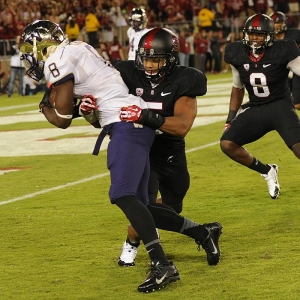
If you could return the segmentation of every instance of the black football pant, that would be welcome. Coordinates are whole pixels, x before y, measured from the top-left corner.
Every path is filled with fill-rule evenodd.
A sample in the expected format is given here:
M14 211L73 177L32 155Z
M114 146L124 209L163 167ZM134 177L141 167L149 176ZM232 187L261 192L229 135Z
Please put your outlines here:
M156 157L150 156L150 166L149 193L149 197L150 203L155 203L159 192L162 198L162 202L167 205L174 209L177 213L181 213L183 205L183 200L189 188L190 182L190 178L187 166L187 162L184 148L178 152L170 155L166 157Z

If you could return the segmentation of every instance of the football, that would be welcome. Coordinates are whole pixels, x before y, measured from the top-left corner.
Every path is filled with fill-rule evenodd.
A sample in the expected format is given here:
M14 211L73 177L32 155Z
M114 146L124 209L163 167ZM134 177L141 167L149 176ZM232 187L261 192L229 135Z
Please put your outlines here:
M56 95L56 91L54 87L52 85L51 91L49 97L49 101L51 106L54 107L55 107Z

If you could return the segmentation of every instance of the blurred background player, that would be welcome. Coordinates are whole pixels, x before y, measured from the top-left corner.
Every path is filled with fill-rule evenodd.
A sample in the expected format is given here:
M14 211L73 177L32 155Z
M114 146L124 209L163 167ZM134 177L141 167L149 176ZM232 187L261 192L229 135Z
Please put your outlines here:
M25 72L23 61L20 60L19 49L19 43L20 37L19 35L16 39L16 43L13 47L13 52L15 53L11 56L10 61L11 72L10 75L8 87L8 97L11 97L14 92L14 89L16 85L18 89L19 96L23 96L23 80Z
M285 14L279 11L270 14L270 16L273 20L275 29L274 34L274 39L276 40L283 39L287 39L294 40L297 44L299 48L300 46L300 30L297 28L288 28ZM300 76L296 75L291 72L290 79L290 87L294 101L295 108L300 111Z
M123 48L119 41L117 36L114 36L113 41L108 47L108 52L110 60L110 61L114 67L116 63L121 61L124 60Z
M150 30L151 29L146 29L148 20L146 14L145 10L142 8L133 8L131 12L131 14L129 18L130 27L128 29L127 34L129 41L129 42L128 60L135 60L136 50L137 50L140 39L144 34Z

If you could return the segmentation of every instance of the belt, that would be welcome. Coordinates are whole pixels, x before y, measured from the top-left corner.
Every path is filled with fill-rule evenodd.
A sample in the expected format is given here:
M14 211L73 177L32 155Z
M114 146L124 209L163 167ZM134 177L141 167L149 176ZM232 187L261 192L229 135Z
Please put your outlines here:
M110 131L113 126L113 124L109 124L109 125L104 126L98 137L94 147L94 149L92 154L96 156L99 154L100 148L103 141L106 135L109 134Z

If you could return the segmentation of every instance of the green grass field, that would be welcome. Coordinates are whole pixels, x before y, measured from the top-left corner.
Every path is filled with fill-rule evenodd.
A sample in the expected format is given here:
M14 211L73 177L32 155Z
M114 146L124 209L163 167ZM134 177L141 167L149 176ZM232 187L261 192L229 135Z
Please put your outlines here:
M136 267L122 268L117 265L117 260L126 235L127 221L120 210L115 206L111 205L108 198L109 178L106 166L106 151L101 151L98 157L91 156L92 149L88 143L86 153L65 154L58 146L67 139L70 149L78 136L83 144L96 139L96 134L90 133L85 136L64 130L55 139L55 148L47 155L36 154L23 156L12 156L11 152L19 149L21 153L30 147L30 135L38 129L48 129L55 128L44 120L26 122L25 117L36 110L42 94L32 97L0 96L0 148L9 149L10 142L15 146L0 156L0 169L4 174L0 176L0 299L34 300L55 299L131 299L187 299L224 300L239 299L300 299L299 239L300 232L299 181L299 162L275 132L269 133L263 139L245 147L255 156L265 163L275 163L279 165L279 180L282 188L280 198L274 201L269 197L265 181L256 173L233 162L222 153L217 142L222 132L224 121L193 128L186 138L187 156L191 178L191 186L184 202L183 215L201 223L219 221L224 226L220 241L222 256L218 266L208 266L204 250L198 252L196 243L191 239L175 233L160 231L161 240L169 259L174 261L181 275L181 280L157 292L145 295L137 293L137 286L145 280L149 261L145 250L141 246L136 261ZM208 82L225 81L231 82L230 74L208 76ZM229 96L230 89L221 93L200 98L213 101L220 97ZM17 132L21 133L20 142L8 138ZM84 120L76 120L72 126L88 126ZM7 123L20 115L25 121ZM203 108L199 107L198 114L201 119ZM227 114L217 112L210 115L218 115ZM13 172L6 172L10 169L19 169ZM49 139L49 147L54 141Z

